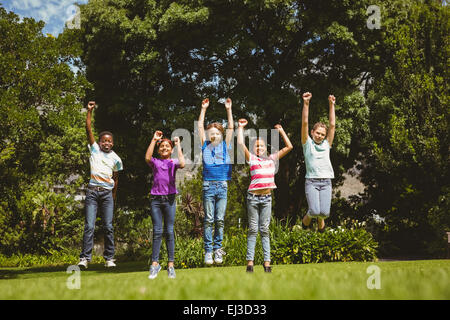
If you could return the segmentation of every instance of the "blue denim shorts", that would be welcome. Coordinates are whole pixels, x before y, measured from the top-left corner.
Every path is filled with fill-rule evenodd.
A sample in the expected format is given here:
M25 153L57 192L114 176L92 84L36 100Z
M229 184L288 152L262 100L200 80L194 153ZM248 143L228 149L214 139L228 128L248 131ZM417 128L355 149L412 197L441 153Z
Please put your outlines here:
M330 213L332 193L332 186L331 179L327 178L326 179L312 178L306 178L305 183L305 192L309 208L307 213L309 217L316 218L321 218L323 219L329 217Z

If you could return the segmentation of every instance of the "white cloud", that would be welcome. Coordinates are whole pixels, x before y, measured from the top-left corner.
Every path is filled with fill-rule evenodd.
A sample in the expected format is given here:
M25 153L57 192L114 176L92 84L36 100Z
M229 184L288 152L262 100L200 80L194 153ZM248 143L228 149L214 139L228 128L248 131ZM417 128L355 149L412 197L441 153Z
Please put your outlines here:
M89 0L12 0L2 4L7 10L12 11L22 17L31 17L37 20L41 20L46 23L43 32L55 35L59 34L63 30L66 21L73 17L74 12L73 7L76 3L87 3Z

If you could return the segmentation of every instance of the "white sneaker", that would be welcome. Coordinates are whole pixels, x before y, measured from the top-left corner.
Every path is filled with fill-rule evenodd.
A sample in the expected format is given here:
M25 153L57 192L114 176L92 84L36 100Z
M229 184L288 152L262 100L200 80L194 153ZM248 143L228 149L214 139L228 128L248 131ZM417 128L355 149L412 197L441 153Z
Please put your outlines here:
M157 266L151 265L150 268L150 273L148 277L150 279L154 279L156 278L158 274L161 269L161 266L158 264Z
M172 279L176 278L176 275L174 267L168 267L168 278L172 278Z
M214 261L216 264L220 264L223 263L223 255L226 255L225 250L224 252L221 248L214 251Z
M210 265L214 264L213 263L213 259L212 254L214 253L210 252L206 252L205 257L205 264Z
M110 267L116 267L116 264L113 262L116 260L111 259L110 260L106 260L105 265L105 267L109 268Z
M80 260L78 264L78 266L83 267L85 269L89 268L88 267L88 260L85 258L80 258Z

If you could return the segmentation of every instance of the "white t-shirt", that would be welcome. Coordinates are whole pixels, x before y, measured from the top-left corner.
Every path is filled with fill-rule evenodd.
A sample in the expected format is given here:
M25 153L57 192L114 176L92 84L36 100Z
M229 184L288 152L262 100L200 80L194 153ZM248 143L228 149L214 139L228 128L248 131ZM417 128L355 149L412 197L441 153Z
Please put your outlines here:
M91 154L89 159L91 176L90 177L89 185L102 187L111 190L114 188L114 180L112 179L113 173L118 171L123 170L122 162L119 156L112 150L108 153L103 152L95 141L94 144L88 146Z
M305 159L306 169L306 174L305 178L334 178L334 173L333 168L331 164L330 157L330 146L327 139L324 139L321 144L317 144L308 136L307 140L305 144L303 144L303 151Z

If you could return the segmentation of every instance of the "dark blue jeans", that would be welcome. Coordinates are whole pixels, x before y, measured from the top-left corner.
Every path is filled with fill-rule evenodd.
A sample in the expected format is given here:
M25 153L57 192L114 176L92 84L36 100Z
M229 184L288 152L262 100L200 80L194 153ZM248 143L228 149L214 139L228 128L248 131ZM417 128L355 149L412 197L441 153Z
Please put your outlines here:
M94 231L98 208L102 212L103 216L104 242L104 251L103 255L106 260L111 260L114 256L115 250L114 243L113 220L114 203L111 190L104 189L100 190L94 190L88 188L86 192L85 205L85 222L82 251L79 258L85 258L89 261L91 261L94 238Z
M173 262L174 260L174 249L175 245L174 234L174 224L176 208L176 204L175 193L170 195L152 195L151 206L151 214L153 225L153 233L152 256L152 261L159 262L159 257L161 244L163 235L165 235L168 255L168 261ZM163 225L163 220L164 222L164 228Z

